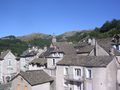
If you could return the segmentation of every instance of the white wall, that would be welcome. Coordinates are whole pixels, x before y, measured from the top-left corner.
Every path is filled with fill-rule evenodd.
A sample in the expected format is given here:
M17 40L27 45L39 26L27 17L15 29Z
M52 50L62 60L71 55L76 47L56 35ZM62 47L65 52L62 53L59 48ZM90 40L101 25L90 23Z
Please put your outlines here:
M27 70L27 65L26 67L27 63L25 58L20 58L20 70L25 71Z
M2 70L3 66L2 68L2 62L4 61L0 61L0 83L3 83L2 75L3 73L2 74L3 71Z
M108 67L103 67L99 68L101 67L97 68L93 68L93 90L116 90L117 85L116 87L117 83L117 69L116 60L115 59L106 66Z
M93 68L93 90L107 90L107 86L106 88L107 84L106 78L107 74L106 75L107 71L106 68Z
M55 68L56 67L56 63L61 60L62 60L62 57L58 58L54 58L55 57L51 58L47 58L47 68ZM55 60L55 65L53 65L53 58Z
M20 70L25 71L29 70L29 63L36 58L34 57L23 57L25 58L21 57L20 60Z
M63 59L63 55L65 54L61 53L52 53L50 56L50 58L47 58L47 68L55 68L56 67L56 63ZM53 65L53 58L55 61L55 65ZM57 57L57 58L56 59L56 57Z
M64 66L57 66L56 71L56 90L64 90Z
M10 52L12 51L7 52L9 53L4 57L4 60L2 60L1 67L1 71L2 75L1 73L2 77L0 77L4 80L2 80L5 84L6 82L6 78L7 76L11 77L13 75L17 74L20 70L19 71L20 67L18 66L18 62L20 61L17 61L15 56ZM10 66L9 64L10 61Z
M70 88L73 90L78 90L77 83L77 81L75 83L74 81L72 85L68 80L67 80L64 78L69 77L69 79L73 80L74 79L75 80L80 80L78 79L83 78L83 67L77 66L57 66L56 73L56 90L65 90L66 87L68 90L70 90ZM75 75L75 69L81 69L81 76L79 76L79 77ZM65 68L68 68L68 75L66 75L65 70ZM83 90L83 83L81 83L81 89ZM67 86L65 83L66 81L68 84Z
M18 69L17 65L17 61L15 56L10 52L4 57L3 64L4 69L3 67L4 74L9 74L18 72L17 71L17 67ZM8 65L9 61L10 59L11 65L10 66Z
M29 66L29 70L40 70L45 68L45 66L41 66L39 67L36 65L34 65L30 64Z
M114 58L115 59L111 62L109 64L107 67L107 77L106 75L107 79L107 90L116 90L117 84L117 70L116 59Z

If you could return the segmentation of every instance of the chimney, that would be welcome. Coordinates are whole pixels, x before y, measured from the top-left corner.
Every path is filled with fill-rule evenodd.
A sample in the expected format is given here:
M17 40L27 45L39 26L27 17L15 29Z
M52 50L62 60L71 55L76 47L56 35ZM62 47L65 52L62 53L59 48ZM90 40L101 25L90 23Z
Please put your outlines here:
M110 55L114 55L115 51L114 53L114 48L111 48L110 51Z
M1 54L3 53L2 51Z
M96 42L95 38L92 38L91 41L91 45L95 45L96 43Z
M47 51L47 46L44 46L44 51Z
M92 40L90 37L88 40L88 44L91 44Z
M56 37L54 34L52 38L52 43L53 43L57 42Z

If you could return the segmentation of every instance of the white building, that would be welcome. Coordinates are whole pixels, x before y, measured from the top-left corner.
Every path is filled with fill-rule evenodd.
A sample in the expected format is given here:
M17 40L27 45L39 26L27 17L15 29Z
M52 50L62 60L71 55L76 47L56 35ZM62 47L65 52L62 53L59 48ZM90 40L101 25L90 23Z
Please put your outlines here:
M56 85L57 89L55 90L117 90L117 73L117 69L116 58L112 56L83 56L73 57L69 56L71 57L64 57L64 59L62 61L58 62L57 66L56 79Z
M29 65L29 69L34 70L38 70L42 69L46 72L51 76L53 77L55 81L53 85L55 86L54 90L119 90L120 88L120 77L119 79L120 73L120 55L119 51L113 48L113 46L110 41L106 39L98 40L97 41L93 38L94 39L88 39L87 42L82 42L76 45L66 42L56 42L56 40L51 44L50 48L49 48L39 56L39 58L32 60Z
M97 40L97 41L93 39L94 40L89 40L89 44L88 42L84 42L80 43L77 45L75 45L76 55L75 54L65 55L63 59L57 63L56 74L56 90L119 90L120 81L119 76L120 75L119 71L120 63L118 63L118 61L120 62L120 54L117 50L112 47L111 42L103 39L101 40Z
M29 63L33 60L39 57L39 55L45 50L41 49L38 49L38 47L34 47L30 48L23 52L23 53L20 57L20 69L23 71L29 70Z
M1 83L5 83L10 80L12 76L15 76L18 72L19 74L20 69L19 64L19 60L17 60L17 59L10 50L6 50L8 51L1 52L0 59L1 59L0 62L0 81Z

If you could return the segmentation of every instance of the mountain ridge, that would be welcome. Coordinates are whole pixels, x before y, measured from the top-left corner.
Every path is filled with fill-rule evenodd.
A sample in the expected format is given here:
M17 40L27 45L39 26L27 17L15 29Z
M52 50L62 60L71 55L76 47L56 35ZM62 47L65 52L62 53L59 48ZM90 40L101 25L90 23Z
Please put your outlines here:
M52 38L52 35L40 33L34 33L30 34L17 37L13 35L11 35L0 38L0 51L1 51L5 50L10 49L15 53L17 53L17 55L19 55L30 46L37 46L41 48L45 47L43 46L47 46L49 47L52 41L51 42ZM120 34L120 20L113 19L112 21L107 21L100 27L96 27L95 29L91 30L81 30L66 32L60 35L56 35L57 40L58 42L63 41L76 43L86 38L86 37L93 38L93 37L96 38L101 39L105 38L112 37L116 34Z

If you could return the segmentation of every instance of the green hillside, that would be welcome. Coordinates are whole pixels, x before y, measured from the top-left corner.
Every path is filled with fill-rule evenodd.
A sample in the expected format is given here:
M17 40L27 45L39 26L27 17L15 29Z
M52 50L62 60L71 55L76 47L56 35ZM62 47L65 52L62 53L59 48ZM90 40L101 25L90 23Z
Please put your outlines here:
M101 38L113 37L113 35L118 34L120 34L120 20L113 19L112 21L106 21L101 27L97 27L93 30L87 30L79 32L75 32L77 33L72 36L68 37L66 37L67 39L67 41L76 42L78 42L82 39L89 36L90 37L100 38L103 39Z
M45 47L43 46L48 46L50 45L52 36L50 35L43 34L39 33L33 33L33 34L17 37L16 37L12 35L1 38L0 39L0 52L4 50L10 49L15 54L19 56L21 53L29 47L32 46L39 46L41 48ZM112 21L106 21L101 27L97 27L93 30L89 30L77 31L67 32L61 35L56 36L58 41L66 41L75 43L78 42L83 39L89 36L90 37L100 38L104 38L111 37L116 34L120 34L120 20L113 19Z
M14 36L7 36L5 37L0 39L0 52L4 51L2 50L7 50L8 49L12 50L13 53L18 56L29 47L33 46L37 46L43 48L45 45L48 46L50 45L50 40L48 39L43 39L39 38L28 41L23 41L19 39L18 39Z

